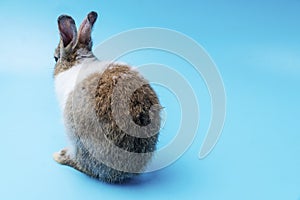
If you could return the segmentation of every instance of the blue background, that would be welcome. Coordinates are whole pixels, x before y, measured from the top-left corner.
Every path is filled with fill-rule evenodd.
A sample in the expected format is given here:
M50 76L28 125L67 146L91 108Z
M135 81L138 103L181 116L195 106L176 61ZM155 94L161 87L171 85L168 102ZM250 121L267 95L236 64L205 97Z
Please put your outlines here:
M0 154L1 158L0 173L0 199L211 199L300 199L300 62L300 0L236 1L231 0L195 1L154 0L106 1L66 1L62 2L57 0L31 1L1 0L0 5L0 95L0 129L1 139ZM98 44L113 35L129 29L152 26L173 29L188 35L204 47L216 63L223 79L227 95L227 114L225 126L220 139L213 151L203 160L198 160L198 154L209 124L210 114L210 98L202 78L184 69L186 64L177 57L161 52L138 52L123 58L127 62L134 65L151 62L166 63L183 73L191 83L199 100L201 117L200 124L194 143L182 157L165 169L144 175L125 185L114 185L106 184L90 178L70 168L58 165L52 159L52 153L66 146L66 140L57 101L54 93L53 74L54 63L53 52L59 39L56 20L59 15L65 13L72 15L78 25L90 10L96 10L100 15L93 32L94 44ZM168 143L176 133L180 119L180 108L174 95L165 89L156 87L167 114L165 127L162 131L160 147Z

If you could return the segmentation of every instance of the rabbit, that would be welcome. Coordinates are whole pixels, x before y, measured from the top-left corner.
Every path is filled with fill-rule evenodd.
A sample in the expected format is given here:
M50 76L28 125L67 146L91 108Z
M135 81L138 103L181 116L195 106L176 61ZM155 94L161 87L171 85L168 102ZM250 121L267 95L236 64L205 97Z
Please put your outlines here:
M157 95L149 83L137 70L130 66L113 62L101 61L96 58L92 51L92 43L91 34L93 26L98 16L94 11L88 14L77 31L74 19L66 14L58 17L58 27L60 35L60 40L54 56L56 62L54 72L55 90L62 112L66 135L70 144L65 148L53 155L54 160L60 164L69 166L94 178L110 183L124 183L145 171L147 166L152 159L157 145L161 121L160 114L161 106Z

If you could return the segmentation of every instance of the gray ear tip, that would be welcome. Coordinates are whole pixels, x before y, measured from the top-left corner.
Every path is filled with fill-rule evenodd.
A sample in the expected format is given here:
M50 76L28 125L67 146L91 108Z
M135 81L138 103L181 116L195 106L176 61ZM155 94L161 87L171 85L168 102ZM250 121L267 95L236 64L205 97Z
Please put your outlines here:
M75 24L75 22L73 18L71 16L67 15L60 15L57 20L58 23L63 22L61 21L69 20L70 22Z
M97 19L98 15L97 12L93 11L89 13L87 17L90 23L93 24L94 24Z

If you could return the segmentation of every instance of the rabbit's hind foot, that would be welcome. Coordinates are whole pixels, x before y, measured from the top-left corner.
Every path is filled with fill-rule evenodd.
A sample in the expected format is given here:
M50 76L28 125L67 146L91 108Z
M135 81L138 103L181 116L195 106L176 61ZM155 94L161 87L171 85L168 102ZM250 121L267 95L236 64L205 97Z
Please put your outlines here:
M69 154L69 150L66 148L65 148L60 151L53 154L53 157L56 162L63 165L67 165L72 167L76 164L75 163L71 158Z

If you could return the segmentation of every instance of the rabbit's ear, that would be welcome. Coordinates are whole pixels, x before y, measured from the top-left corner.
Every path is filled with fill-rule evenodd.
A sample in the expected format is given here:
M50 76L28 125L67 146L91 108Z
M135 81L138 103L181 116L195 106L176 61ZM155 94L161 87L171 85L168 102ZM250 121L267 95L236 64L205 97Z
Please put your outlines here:
M92 29L94 24L97 19L98 15L96 12L90 12L84 20L81 25L79 29L78 39L79 43L83 44L91 48L91 35Z
M71 42L73 46L74 45L76 41L77 33L75 22L72 17L65 15L61 15L58 19L58 26L60 33L61 39L63 43L64 47L68 46Z

